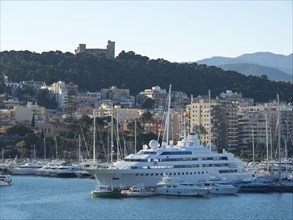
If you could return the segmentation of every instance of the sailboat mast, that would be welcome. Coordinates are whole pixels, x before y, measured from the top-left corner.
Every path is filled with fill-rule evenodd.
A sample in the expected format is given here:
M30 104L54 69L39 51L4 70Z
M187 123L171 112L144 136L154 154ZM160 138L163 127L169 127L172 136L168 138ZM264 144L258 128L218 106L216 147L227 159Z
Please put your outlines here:
M119 143L119 129L118 116L118 112L117 110L116 117L116 129L117 135L116 140L117 148L117 152L116 157L117 155L117 161L118 161L120 156Z
M268 140L269 142L268 137L268 122L267 113L265 113L266 125L266 153L267 159L266 163L267 167L267 171L269 171L269 151L268 153L269 149L269 145Z
M280 184L281 180L281 136L280 121L280 108L279 99L279 95L277 95L277 104L278 108L277 106L278 112L277 124L278 132L278 156L279 160L278 175L278 180Z
M166 125L165 129L166 127L166 141L168 145L169 139L169 120L170 114L171 98L171 87L172 85L169 86L168 102L168 107L167 112L166 123L165 127Z
M210 90L208 90L208 101L209 109L208 107L209 111L209 149L211 152L211 97Z
M111 104L111 133L110 146L111 144L110 148L110 152L111 150L110 155L111 155L110 157L110 161L112 164L113 160L113 138L114 140L113 134L114 136L113 132L113 128L114 130L113 125L114 127L113 123L114 125L113 118L113 104Z
M285 152L285 166L286 176L288 171L287 163L288 159L287 158L288 154L287 147L287 142L285 138L284 138Z
M135 138L134 143L135 151L135 155L137 152L137 137L136 137L137 123L135 119L134 123L135 129Z
M96 122L95 109L93 109L93 162L95 162L96 154L95 156L96 148L95 150L96 145L95 141L96 137Z
M44 159L46 162L46 140L44 136L43 140L44 146Z
M78 148L79 146L78 151L78 160L80 163L81 157L81 139L79 134L78 139Z
M254 146L254 131L252 128L252 149L253 159L253 163L255 163L255 154L254 149L255 151Z
M57 140L56 136L54 137L55 141L55 147L56 159L58 159L58 155L57 144Z

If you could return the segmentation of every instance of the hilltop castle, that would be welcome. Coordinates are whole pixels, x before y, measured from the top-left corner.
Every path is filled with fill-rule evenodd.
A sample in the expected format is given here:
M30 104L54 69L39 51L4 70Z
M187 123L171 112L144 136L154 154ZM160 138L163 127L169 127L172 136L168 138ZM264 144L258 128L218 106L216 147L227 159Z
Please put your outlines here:
M109 40L107 45L106 49L102 49L96 48L88 49L86 48L86 44L79 44L79 46L75 50L75 54L84 53L95 55L104 55L109 58L115 58L115 42Z

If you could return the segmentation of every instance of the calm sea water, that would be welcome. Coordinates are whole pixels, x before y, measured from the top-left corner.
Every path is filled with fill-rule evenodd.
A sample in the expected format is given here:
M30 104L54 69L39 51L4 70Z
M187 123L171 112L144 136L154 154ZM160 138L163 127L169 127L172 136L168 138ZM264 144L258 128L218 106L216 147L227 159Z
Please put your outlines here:
M293 219L293 194L287 193L255 194L240 194L237 196L210 196L206 198L161 197L109 199L103 198L91 198L90 191L94 189L96 185L96 181L92 179L71 179L51 178L27 176L13 176L13 186L0 187L0 219L30 219L28 220L53 219L212 219L246 219L244 220L257 219L263 220L272 219Z

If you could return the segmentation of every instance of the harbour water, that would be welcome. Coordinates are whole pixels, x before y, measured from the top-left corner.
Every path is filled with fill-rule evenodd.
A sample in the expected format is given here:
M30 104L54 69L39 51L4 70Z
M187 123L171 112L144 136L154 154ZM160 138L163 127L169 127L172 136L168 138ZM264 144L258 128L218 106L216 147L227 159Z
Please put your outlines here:
M12 186L0 187L0 220L28 219L31 220L72 219L205 219L209 220L220 219L255 219L259 220L276 219L293 220L293 193L271 193L263 194L241 193L236 196L208 196L207 198L165 197L131 198L112 199L102 198L91 198L90 192L95 188L97 182L93 179L72 179L50 178L31 176L13 176Z

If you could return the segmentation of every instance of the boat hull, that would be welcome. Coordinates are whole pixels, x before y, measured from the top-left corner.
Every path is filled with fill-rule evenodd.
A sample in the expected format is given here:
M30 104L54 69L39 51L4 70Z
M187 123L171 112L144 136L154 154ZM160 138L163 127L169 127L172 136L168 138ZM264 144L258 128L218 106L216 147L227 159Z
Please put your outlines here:
M7 186L11 185L12 180L10 176L2 176L1 174L0 181L0 186Z
M206 196L209 192L209 190L203 189L181 189L179 190L175 189L161 188L157 188L157 192L159 195L176 196L190 196L201 197Z
M124 187L128 188L132 186L144 183L145 187L156 187L158 182L162 179L163 175L166 174L171 176L170 173L174 176L180 177L181 180L191 182L196 182L200 181L204 179L209 179L210 175L208 170L203 170L199 171L195 169L143 169L139 170L135 169L86 169L89 173L93 175L100 183L107 185L111 185L115 188L119 188ZM225 182L237 182L240 180L252 180L253 172L240 172L238 173L234 173L222 175L219 175L219 177L225 179Z
M9 168L8 170L14 175L36 175L36 169L39 169L37 168L21 168L15 167L17 168Z
M91 194L93 198L100 198L98 197L103 198L120 198L121 196L121 195L120 191L114 191L104 192L100 192L92 191Z

